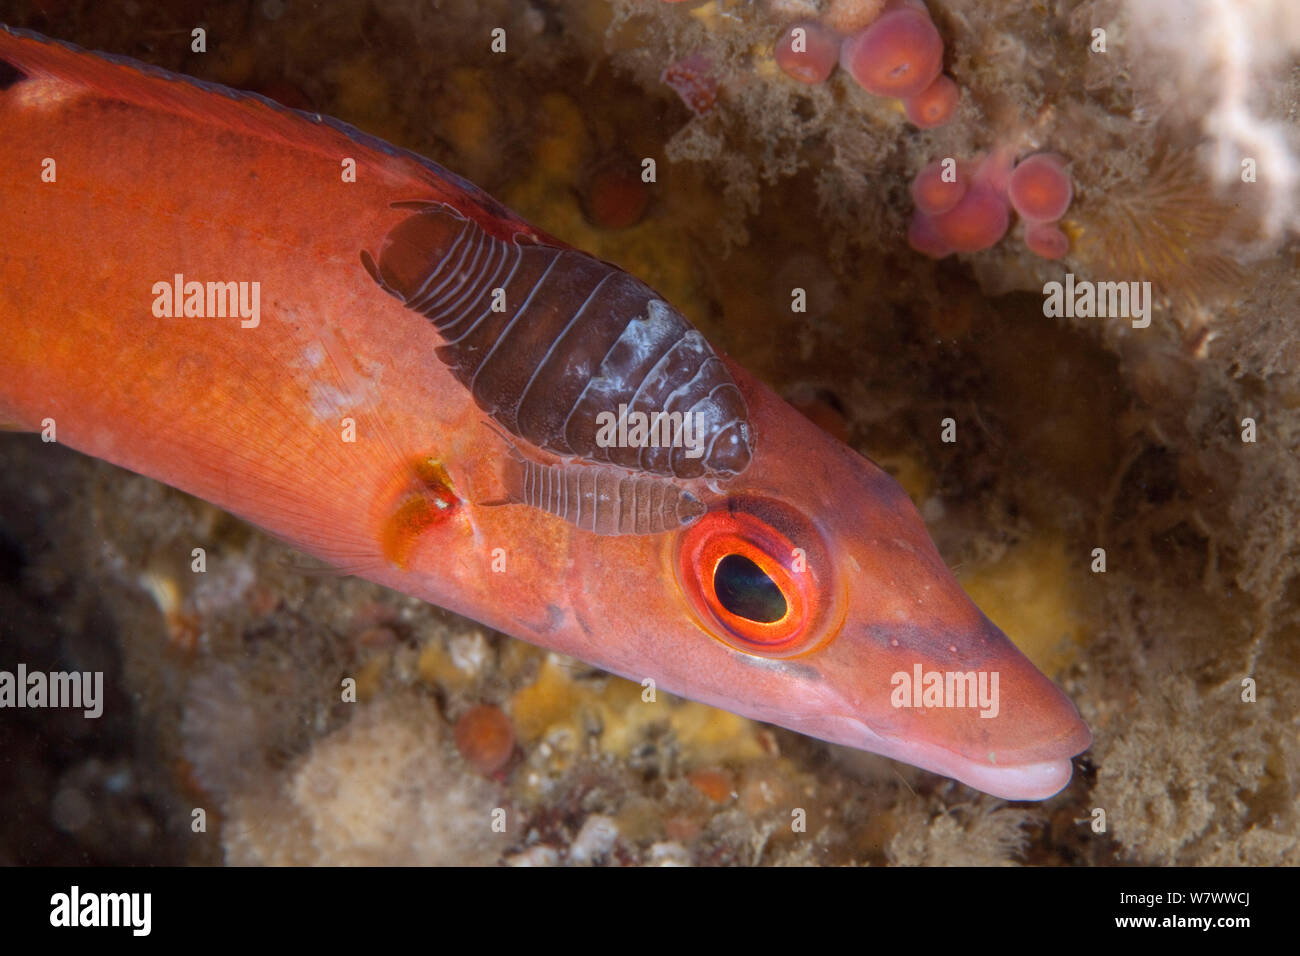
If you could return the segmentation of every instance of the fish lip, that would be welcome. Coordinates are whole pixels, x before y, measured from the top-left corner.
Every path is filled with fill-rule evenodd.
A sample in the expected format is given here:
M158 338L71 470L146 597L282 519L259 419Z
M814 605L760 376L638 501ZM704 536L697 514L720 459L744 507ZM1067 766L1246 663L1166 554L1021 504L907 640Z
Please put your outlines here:
M1036 752L1055 751L1063 756L1014 763L983 762L930 742L889 737L879 734L858 718L844 715L833 715L815 720L823 730L818 736L885 756L953 779L998 798L1015 801L1038 801L1053 797L1069 784L1073 770L1072 757L1086 750L1091 744L1091 733L1081 719L1058 735L1033 748Z
M1072 780L1073 764L1069 758L1003 767L981 763L953 754L953 765L940 771L974 788L999 798L1014 801L1037 801L1047 799L1062 791Z

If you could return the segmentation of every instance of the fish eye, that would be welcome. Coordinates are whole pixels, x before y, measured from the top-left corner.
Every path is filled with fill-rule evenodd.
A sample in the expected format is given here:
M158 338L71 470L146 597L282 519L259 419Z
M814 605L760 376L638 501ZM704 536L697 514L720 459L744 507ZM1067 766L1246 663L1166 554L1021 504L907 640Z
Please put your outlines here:
M713 569L714 578L713 587L719 601L727 611L738 617L760 623L770 624L781 620L788 612L788 605L780 589L761 567L743 555L733 553L722 557Z
M838 599L835 575L824 540L811 521L792 508L775 500L753 496L734 496L682 531L677 540L676 569L678 582L700 626L714 638L750 655L768 658L784 658L806 653L830 638L838 628L844 603Z

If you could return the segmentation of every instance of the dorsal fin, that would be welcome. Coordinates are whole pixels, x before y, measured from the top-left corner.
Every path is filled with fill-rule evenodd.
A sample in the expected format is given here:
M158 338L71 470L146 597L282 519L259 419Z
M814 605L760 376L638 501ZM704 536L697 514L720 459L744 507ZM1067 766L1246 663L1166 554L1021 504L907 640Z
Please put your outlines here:
M0 61L8 64L16 79L52 79L76 85L108 99L130 103L184 117L196 123L221 126L298 148L332 156L349 156L397 184L410 183L413 198L441 200L472 216L485 231L503 238L521 235L559 246L565 244L540 231L468 181L433 162L407 150L395 146L332 117L291 109L260 95L189 77L123 56L93 52L29 31L0 24Z

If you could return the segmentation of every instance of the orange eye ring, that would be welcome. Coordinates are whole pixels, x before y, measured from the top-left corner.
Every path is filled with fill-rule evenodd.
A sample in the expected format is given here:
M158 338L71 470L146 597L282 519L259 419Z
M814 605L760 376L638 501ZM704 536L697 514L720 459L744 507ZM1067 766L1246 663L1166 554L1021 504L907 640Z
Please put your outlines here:
M701 626L717 639L739 651L763 658L788 658L809 652L831 635L836 604L832 568L826 547L813 526L794 510L769 498L738 497L728 500L727 507L710 512L682 532L678 541L676 567L678 582Z

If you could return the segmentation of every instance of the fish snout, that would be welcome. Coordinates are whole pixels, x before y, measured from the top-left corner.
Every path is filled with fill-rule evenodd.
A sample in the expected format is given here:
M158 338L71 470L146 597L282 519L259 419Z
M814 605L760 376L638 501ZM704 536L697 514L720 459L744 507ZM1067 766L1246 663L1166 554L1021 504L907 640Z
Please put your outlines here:
M840 703L823 716L810 719L806 732L898 759L953 778L1001 798L1017 800L1045 799L1062 789L1072 777L1071 759L1091 746L1091 734L1071 700L983 615L975 611L976 619L958 632L907 625L871 627L856 643L854 660L844 659L838 683Z

